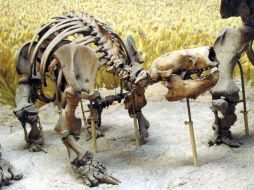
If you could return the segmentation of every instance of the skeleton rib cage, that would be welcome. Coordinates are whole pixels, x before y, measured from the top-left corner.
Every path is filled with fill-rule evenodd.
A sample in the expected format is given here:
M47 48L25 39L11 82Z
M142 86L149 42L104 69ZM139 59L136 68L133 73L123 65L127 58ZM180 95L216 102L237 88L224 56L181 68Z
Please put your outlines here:
M41 86L47 86L46 78L46 74L49 70L49 66L54 59L53 54L60 46L67 44L79 44L92 48L100 62L100 67L105 66L109 72L121 78L125 79L129 82L134 83L136 77L142 69L142 65L135 66L135 69L132 68L133 65L128 51L120 37L106 24L97 20L93 17L85 13L77 14L72 13L65 16L58 17L54 17L51 22L45 25L37 32L29 43L29 47L27 53L28 61L29 59L30 69L29 78L33 80L38 79L36 84L40 83L40 85L35 86L33 91L35 99L39 99L45 102L54 102L57 97L60 102L61 98L60 89L66 82L61 71L60 65L59 64L57 70L50 74L57 82L55 93L52 97L46 97ZM130 78L131 72L133 76Z

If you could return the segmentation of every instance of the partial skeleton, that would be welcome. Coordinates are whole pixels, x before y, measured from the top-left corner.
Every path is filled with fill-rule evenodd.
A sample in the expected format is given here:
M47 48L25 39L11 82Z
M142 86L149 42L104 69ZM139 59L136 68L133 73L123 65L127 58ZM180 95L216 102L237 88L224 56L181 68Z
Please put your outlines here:
M143 62L136 48L133 38L129 36L124 43L118 35L106 24L85 13L78 14L73 13L55 18L50 22L42 27L35 35L33 39L22 46L17 56L17 72L27 77L21 78L16 93L16 100L17 106L15 113L24 128L25 139L31 151L43 151L43 129L40 123L38 112L34 105L37 99L47 103L56 101L60 103L61 114L55 128L60 135L69 154L75 154L75 159L70 162L74 170L82 176L86 185L95 186L101 183L119 184L119 180L107 174L106 169L102 164L94 160L91 152L85 150L77 143L80 137L82 121L75 116L75 111L79 103L83 100L89 100L90 115L87 121L88 125L95 124L98 131L101 126L101 113L104 108L111 105L115 101L121 102L123 100L130 117L136 118L139 128L140 144L145 143L148 133L149 123L142 112L142 108L147 104L145 96L145 88L153 83L163 81L168 89L167 100L172 101L179 100L186 97L195 98L200 94L212 88L218 80L217 61L214 49L210 47L205 47L168 53L155 60L148 71L143 69ZM101 67L105 67L111 73L120 79L122 91L118 94L106 97L102 97L99 92L94 90L96 74ZM55 88L53 97L47 97L42 88L47 86L47 75L55 80ZM27 122L32 127L28 134L26 126Z
M23 178L23 174L16 170L14 166L8 161L3 158L1 152L0 153L0 187L6 185L10 185L12 180L19 180ZM0 147L1 149L1 145Z
M241 56L245 51L249 59L254 66L254 54L252 48L252 43L254 39L254 1L250 0L221 0L221 14L222 18L237 17L241 16L243 23L242 27L236 28L228 28L221 31L216 41L214 46L217 57L220 62L219 70L221 74L217 84L212 90L213 99L211 108L215 116L215 120L212 127L215 133L213 137L209 143L211 145L216 144L220 144L224 143L232 147L239 147L242 143L238 140L233 138L230 129L237 119L237 115L235 113L235 107L239 102L239 92L240 90L233 80L233 71L236 64L238 63Z

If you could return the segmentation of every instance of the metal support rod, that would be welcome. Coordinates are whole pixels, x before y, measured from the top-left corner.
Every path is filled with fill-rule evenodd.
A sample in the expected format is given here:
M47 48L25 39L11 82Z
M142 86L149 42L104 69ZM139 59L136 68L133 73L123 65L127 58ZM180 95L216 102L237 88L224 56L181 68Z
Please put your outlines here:
M57 112L59 116L59 118L62 114L62 110L61 106L59 102L57 102L57 106L58 108Z
M84 109L82 100L80 100L82 115L85 129L85 133L88 135L89 135L88 127L86 118Z
M38 122L41 135L42 140L42 144L44 144L44 135L43 128L40 121L39 116L38 118ZM43 147L41 147L41 149L44 153L48 153L48 151Z
M123 82L121 78L120 81L120 94L123 94Z
M137 148L140 147L140 143L139 128L136 114L133 116L134 120L134 124L135 132L136 146Z
M60 96L59 98L60 94L58 93L56 92L58 92L58 88L57 83L58 82L56 77L55 76L54 72L52 72L52 80L54 81L56 94L56 102L58 110L57 112L59 116L59 118L62 114L62 110Z
M44 143L44 135L43 128L40 121L39 117L38 116L38 121L40 132L42 136L41 135L42 141L43 145Z
M249 132L248 119L248 114L246 101L245 88L244 75L242 66L239 60L237 63L239 67L241 78L242 95L243 101L242 99L243 105L243 110L240 112L243 113L244 117L244 121L245 129L246 136L249 136Z
M135 133L136 147L140 147L140 141L139 130L139 126L138 124L136 111L135 104L135 97L134 92L133 90L131 97L132 95L132 103L133 113L134 125Z
M95 154L97 152L97 148L96 135L96 130L94 116L93 112L93 108L92 101L90 101L90 111L91 123L92 137L93 150Z
M198 165L197 152L196 148L195 137L194 133L193 124L192 120L191 115L190 105L189 98L186 98L188 113L188 115L189 121L185 121L185 125L188 125L189 127L190 138L192 147L193 160L194 166L197 166Z
M116 90L117 86L116 81L117 79L115 75L114 76L114 91L115 95L114 93L115 96L117 94Z
M26 127L26 123L24 122L22 122L22 126L24 130L24 137L26 142L30 141L29 140L27 131Z

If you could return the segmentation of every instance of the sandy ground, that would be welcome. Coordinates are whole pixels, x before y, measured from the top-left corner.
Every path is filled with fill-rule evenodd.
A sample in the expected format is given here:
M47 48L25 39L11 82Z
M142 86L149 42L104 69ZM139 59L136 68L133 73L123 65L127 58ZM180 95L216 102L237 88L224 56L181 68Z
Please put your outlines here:
M251 136L247 138L244 134L243 116L240 114L241 104L237 108L238 120L232 130L236 137L241 138L244 144L241 148L237 149L230 148L224 145L218 146L208 147L206 142L212 133L211 126L213 117L208 104L209 99L201 97L198 102L191 102L198 154L199 166L195 168L192 164L192 156L188 128L183 124L187 117L187 111L185 101L167 103L161 96L155 97L151 95L148 104L144 109L144 114L150 122L151 126L149 130L150 134L147 144L137 148L135 146L133 122L128 116L127 111L123 109L123 106L116 105L105 111L103 115L103 128L106 133L106 137L98 139L98 147L99 151L94 157L103 163L111 174L123 181L119 186L103 185L92 189L129 190L147 190L208 189L215 190L219 189L228 190L250 190L254 189L254 139L253 129L254 121L253 117L254 111L250 110L249 119ZM70 168L69 160L67 152L60 139L53 129L58 117L55 106L50 104L40 109L41 122L44 127L46 146L48 153L31 153L24 149L23 131L20 125L13 115L11 107L5 106L0 107L0 141L3 147L2 152L5 158L12 162L16 167L24 173L24 177L21 181L15 182L10 187L3 187L3 189L10 190L54 190L58 189L79 190L90 189L83 185L81 179L77 179ZM91 150L91 142L86 142L84 136L84 131L81 136L80 144L86 149ZM249 102L248 107L253 107L254 103ZM82 114L78 111L77 115Z

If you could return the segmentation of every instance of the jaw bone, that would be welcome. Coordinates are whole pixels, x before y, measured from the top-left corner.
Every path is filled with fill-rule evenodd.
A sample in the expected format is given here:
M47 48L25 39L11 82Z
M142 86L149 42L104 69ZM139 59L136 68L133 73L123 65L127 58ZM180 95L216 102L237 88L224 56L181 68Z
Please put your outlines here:
M219 76L219 71L215 71L215 72L203 78L196 80L183 80L180 76L176 75L171 75L168 81L167 82L168 93L167 93L166 97L168 101L175 101L180 100L187 97L192 98L196 98L201 94L209 90L214 86L215 86L218 80Z

